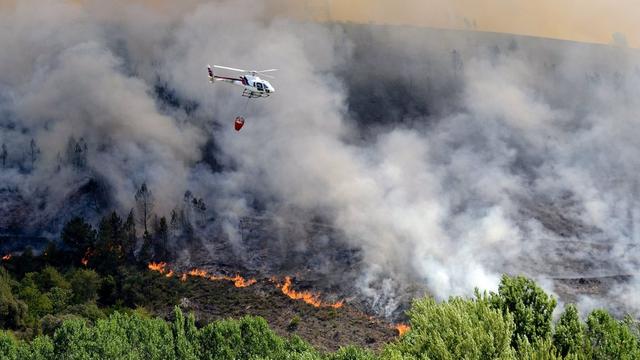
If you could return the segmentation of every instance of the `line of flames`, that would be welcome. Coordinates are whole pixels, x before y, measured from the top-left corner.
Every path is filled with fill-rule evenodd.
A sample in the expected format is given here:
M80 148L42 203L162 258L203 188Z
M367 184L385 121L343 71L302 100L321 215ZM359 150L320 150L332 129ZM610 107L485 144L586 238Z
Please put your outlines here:
M187 276L204 278L213 281L229 281L233 282L235 287L242 288L250 286L258 282L254 279L246 279L239 275L234 276L216 275L209 274L206 270L202 269L194 268L185 273L180 274L180 281L186 281ZM147 265L149 269L163 274L167 277L173 277L176 273L171 269L167 268L167 263L163 262L152 262Z
M11 259L12 257L12 255L11 254L7 254L3 256L2 259L3 261L7 261Z
M344 304L343 300L333 303L328 303L321 301L319 294L308 291L297 291L292 288L292 278L286 275L284 284L278 283L277 278L273 277L271 279L282 292L290 298L294 300L301 300L308 304L318 308L323 307L328 307L336 309L341 308ZM180 275L180 281L186 281L188 277L197 277L207 279L213 281L229 281L233 282L235 287L242 288L250 286L258 282L254 279L247 280L239 275L233 277L222 275L210 275L205 269L194 268ZM152 262L148 264L148 269L163 274L167 277L174 277L174 271L168 267L167 262ZM402 336L411 330L410 325L399 323L392 326L397 330L399 336Z
M291 277L287 276L285 278L285 283L281 285L276 283L276 285L282 292L290 298L296 300L301 300L308 304L318 308L323 307L330 307L335 309L340 308L344 305L344 301L342 300L335 303L326 303L321 301L319 294L308 291L297 291L292 288L292 281Z
M308 304L318 308L322 307L341 308L344 304L343 300L333 303L328 303L321 301L319 294L308 291L297 291L292 288L292 277L286 276L284 284L278 284L275 278L271 279L282 292L290 298L296 300L301 300ZM211 280L212 281L229 281L233 282L235 287L242 288L250 286L258 282L254 279L246 279L239 275L233 276L217 275L209 274L207 270L194 268L185 273L182 273L180 277L181 281L186 281L187 277L197 277ZM167 269L167 263L163 262L152 262L147 265L150 270L157 272L171 278L174 274L173 270Z

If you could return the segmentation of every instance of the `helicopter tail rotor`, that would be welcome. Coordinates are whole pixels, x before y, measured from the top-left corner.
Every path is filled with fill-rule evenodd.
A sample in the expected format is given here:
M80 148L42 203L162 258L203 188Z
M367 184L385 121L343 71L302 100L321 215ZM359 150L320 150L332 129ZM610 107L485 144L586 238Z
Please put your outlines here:
M215 80L214 74L212 70L211 65L208 65L207 67L209 79L209 81L213 83Z

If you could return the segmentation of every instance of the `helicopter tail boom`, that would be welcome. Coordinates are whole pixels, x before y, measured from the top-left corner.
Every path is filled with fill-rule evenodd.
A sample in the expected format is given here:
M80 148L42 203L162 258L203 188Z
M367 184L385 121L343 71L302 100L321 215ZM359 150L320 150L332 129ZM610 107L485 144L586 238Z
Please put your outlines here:
M208 66L207 66L209 81L212 83L216 82L214 81L218 81L229 82L230 83L242 85L244 81L240 78L236 78L219 76L214 74L212 69L210 65Z

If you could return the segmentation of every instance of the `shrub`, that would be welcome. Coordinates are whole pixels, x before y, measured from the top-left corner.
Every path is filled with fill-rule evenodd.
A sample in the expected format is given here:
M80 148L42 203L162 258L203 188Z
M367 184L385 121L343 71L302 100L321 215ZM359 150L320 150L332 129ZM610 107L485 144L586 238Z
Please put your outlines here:
M514 355L510 343L514 328L513 318L509 313L504 314L499 310L492 308L487 298L478 294L476 299L451 298L449 301L438 304L435 300L430 298L414 301L413 306L408 312L411 322L411 331L395 343L388 345L383 354L384 359L416 358L443 359L512 359Z

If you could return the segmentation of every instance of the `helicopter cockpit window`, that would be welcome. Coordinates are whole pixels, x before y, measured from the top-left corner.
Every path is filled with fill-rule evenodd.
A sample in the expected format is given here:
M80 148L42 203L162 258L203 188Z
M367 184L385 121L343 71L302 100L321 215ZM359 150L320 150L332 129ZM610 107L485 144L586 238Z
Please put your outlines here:
M263 84L259 82L255 84L257 85L256 86L259 91L263 91L264 90L263 85Z

